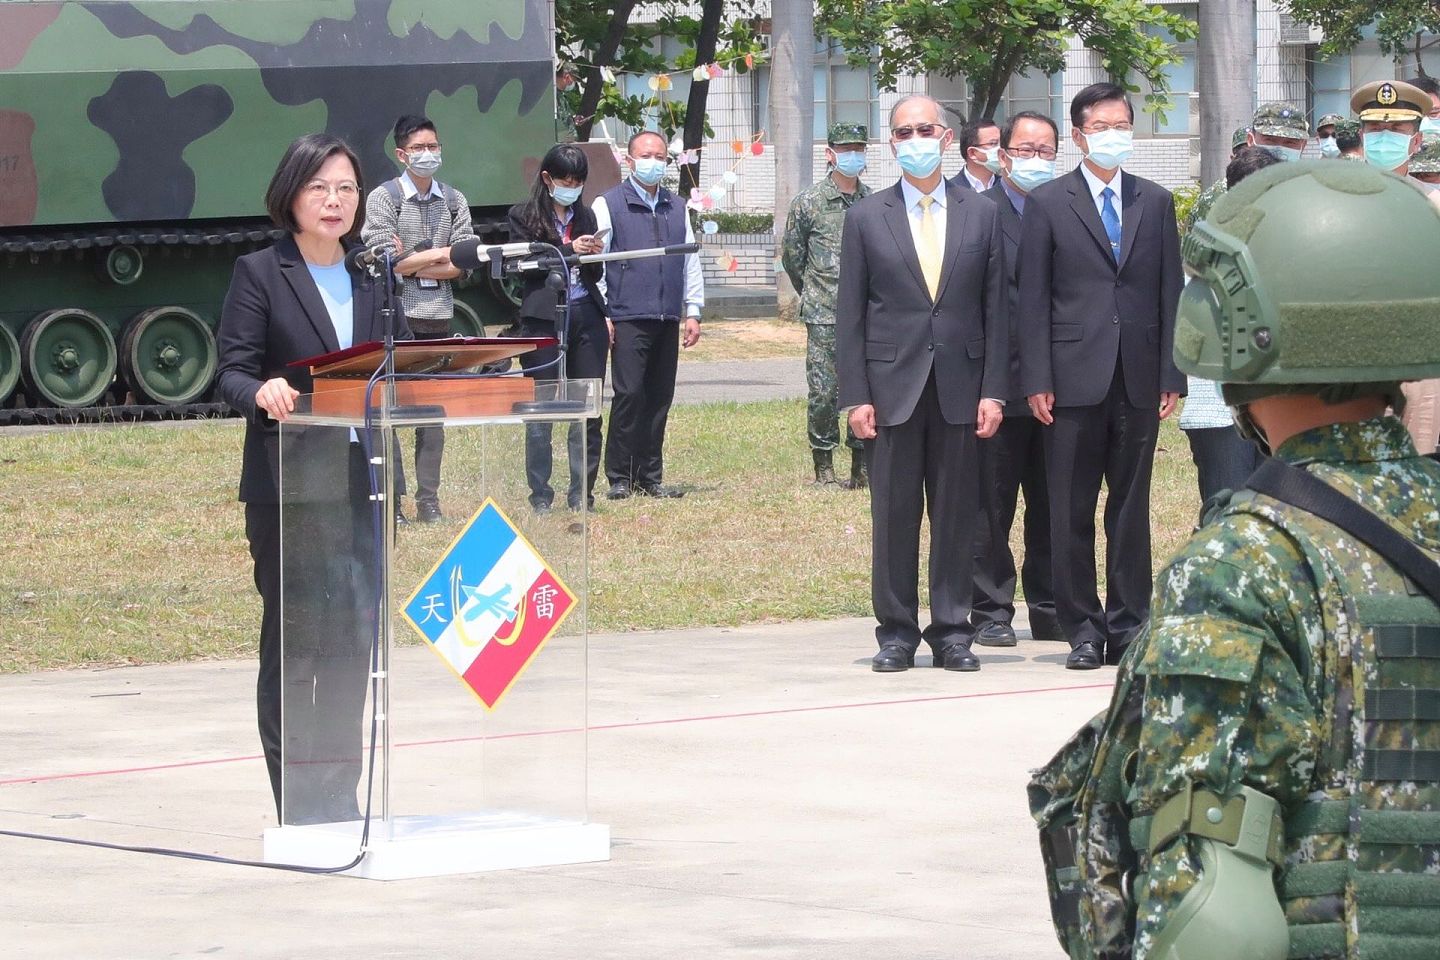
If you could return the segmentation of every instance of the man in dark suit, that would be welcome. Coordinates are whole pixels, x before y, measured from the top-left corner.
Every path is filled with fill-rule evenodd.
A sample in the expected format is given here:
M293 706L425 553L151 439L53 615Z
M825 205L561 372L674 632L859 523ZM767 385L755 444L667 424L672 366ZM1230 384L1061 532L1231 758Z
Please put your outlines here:
M961 153L965 163L960 172L948 180L949 185L981 193L993 188L998 182L997 178L1000 170L999 154L1001 139L1001 128L993 118L983 117L965 123L960 130L959 139Z
M943 125L940 105L929 97L913 96L898 101L890 115L891 146L905 174L898 184L855 203L846 218L842 240L836 328L840 402L857 437L869 441L873 528L872 593L880 649L871 662L877 673L910 668L922 638L932 647L934 666L971 672L981 666L970 649L971 540L978 507L977 439L992 436L1001 421L1008 352L1004 268L997 210L991 201L944 184L939 163L954 134ZM918 558L921 518L928 511L931 527L929 570L931 621L922 633L918 623Z
M1092 669L1117 660L1148 614L1151 579L1149 488L1159 420L1172 413L1185 382L1172 360L1175 313L1182 281L1174 203L1169 191L1120 169L1132 150L1133 110L1122 87L1102 82L1083 89L1071 103L1072 136L1086 158L1074 172L1036 189L1026 200L1020 254L1021 385L1035 417L1044 425L1051 512L1055 599L1059 623L1072 647L1067 668ZM1107 597L1100 605L1094 560L1094 515L1102 479L1109 491L1105 510Z
M981 516L975 539L975 562L972 622L977 628L977 643L988 646L1013 646L1018 642L1012 623L1015 607L1016 565L1008 542L1021 488L1025 494L1024 553L1021 573L1032 638L1044 640L1062 639L1056 620L1051 578L1050 521L1041 424L1033 417L1020 387L1019 338L1014 331L1019 316L1018 258L1022 220L1029 192L1054 178L1059 132L1053 120L1040 113L1025 111L1009 117L1001 133L1001 177L984 195L995 203L999 211L1007 274L1010 329L1010 389L1001 426L993 438L980 442Z

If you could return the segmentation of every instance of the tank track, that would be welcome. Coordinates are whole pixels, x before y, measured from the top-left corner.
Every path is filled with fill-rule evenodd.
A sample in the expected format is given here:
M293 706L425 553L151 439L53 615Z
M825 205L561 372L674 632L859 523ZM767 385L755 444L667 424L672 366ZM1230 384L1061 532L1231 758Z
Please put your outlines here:
M285 236L285 231L276 228L267 220L202 223L183 227L172 225L128 225L37 234L0 232L0 257L18 257L94 250L102 251L119 246L146 248L196 249L229 245L239 248L236 255L258 249ZM80 408L17 406L23 387L0 412L0 426L128 422L229 417L236 414L226 403L212 401L178 405L106 403ZM472 226L478 236L503 238L508 233L505 216L476 216ZM107 392L107 399L121 389L118 385ZM213 397L214 387L206 395Z

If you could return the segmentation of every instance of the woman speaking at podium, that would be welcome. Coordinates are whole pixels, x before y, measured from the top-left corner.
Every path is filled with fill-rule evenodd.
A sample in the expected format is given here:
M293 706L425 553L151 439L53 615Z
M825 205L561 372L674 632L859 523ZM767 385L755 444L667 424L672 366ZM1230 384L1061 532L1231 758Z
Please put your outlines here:
M538 269L523 274L518 336L527 337L557 337L557 303L568 302L568 336L564 337L567 379L603 379L613 335L601 286L603 267L598 263L570 269L563 294L547 286L548 270ZM602 253L603 241L595 237L596 215L580 200L588 174L588 159L579 147L568 143L553 146L543 158L530 197L509 210L510 239L515 242L545 243L559 248L566 258ZM567 502L571 510L591 509L600 456L601 417L585 421L585 457L580 454L581 436L578 423L570 424L567 440L570 474ZM552 470L552 423L533 423L526 426L526 471L532 508L540 512L550 511L555 493L550 482ZM541 380L555 380L558 374L554 348L521 354L520 363L527 371L540 367L532 376Z
M264 201L271 220L289 234L270 247L237 259L218 330L218 394L247 420L239 492L262 610L257 691L258 727L281 824L328 822L359 818L356 793L361 767L362 719L366 694L369 654L377 613L377 532L371 509L369 470L357 433L330 426L286 430L284 452L286 476L283 557L280 498L281 424L295 411L297 398L313 389L309 371L290 362L382 339L381 289L368 277L346 268L346 250L358 245L363 187L358 158L343 141L325 134L308 134L290 144L268 186ZM397 315L397 338L411 337L402 315Z

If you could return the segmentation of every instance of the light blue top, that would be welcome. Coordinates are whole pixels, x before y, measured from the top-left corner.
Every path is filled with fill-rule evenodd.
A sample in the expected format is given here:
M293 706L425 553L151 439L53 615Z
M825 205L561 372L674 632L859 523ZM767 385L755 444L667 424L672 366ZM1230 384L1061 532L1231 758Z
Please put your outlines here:
M1234 427L1234 421L1232 413L1221 397L1218 384L1212 381L1187 375L1187 394L1181 412L1179 425L1183 430Z
M354 345L353 294L350 275L342 261L330 266L319 266L307 262L306 266L315 282L332 323L340 349L346 349Z

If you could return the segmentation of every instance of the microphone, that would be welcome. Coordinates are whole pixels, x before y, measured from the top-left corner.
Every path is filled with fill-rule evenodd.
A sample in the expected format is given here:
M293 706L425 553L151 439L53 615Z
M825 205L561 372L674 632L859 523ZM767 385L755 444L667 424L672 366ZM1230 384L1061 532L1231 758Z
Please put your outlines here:
M345 266L352 272L358 272L370 269L383 262L387 251L385 248L369 248L362 246L357 246L349 251L345 258ZM419 242L411 249L403 252L393 258L393 262L398 262L408 256L431 249L433 245L432 240L426 239Z
M481 264L489 263L495 254L500 259L508 259L529 256L545 252L550 249L547 245L525 242L515 242L503 244L487 244L478 237L471 237L454 242L450 248L450 261L455 267L465 270L477 269Z

